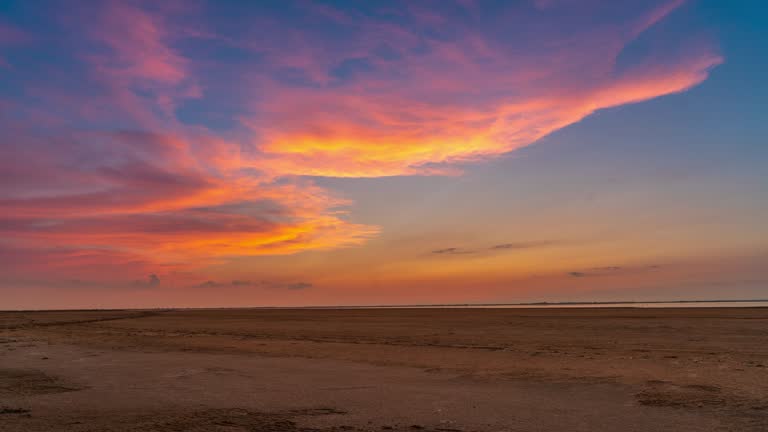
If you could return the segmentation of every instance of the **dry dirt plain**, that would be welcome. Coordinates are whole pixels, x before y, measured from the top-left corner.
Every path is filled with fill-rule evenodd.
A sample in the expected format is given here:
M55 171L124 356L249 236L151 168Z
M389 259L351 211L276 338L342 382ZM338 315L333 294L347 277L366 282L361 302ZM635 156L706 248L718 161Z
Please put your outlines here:
M126 311L0 312L0 431L270 431L274 432L357 431L590 431L768 431L768 308L588 309L255 309Z

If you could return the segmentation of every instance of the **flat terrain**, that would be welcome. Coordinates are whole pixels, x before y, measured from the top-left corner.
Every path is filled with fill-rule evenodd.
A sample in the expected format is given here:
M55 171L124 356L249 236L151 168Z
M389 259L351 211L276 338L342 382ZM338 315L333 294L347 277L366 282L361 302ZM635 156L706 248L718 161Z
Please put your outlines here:
M0 312L0 431L394 431L697 431L768 431L768 308L623 309L483 309L223 310Z

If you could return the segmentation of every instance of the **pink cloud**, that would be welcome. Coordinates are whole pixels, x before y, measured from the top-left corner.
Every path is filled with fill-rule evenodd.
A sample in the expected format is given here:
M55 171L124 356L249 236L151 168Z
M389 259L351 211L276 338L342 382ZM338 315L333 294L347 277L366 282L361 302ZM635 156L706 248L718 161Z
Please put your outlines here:
M29 40L29 37L26 33L19 29L6 23L0 22L0 68L10 68L11 64L3 56L2 48L18 45Z
M170 37L162 16L149 13L127 2L107 2L97 27L95 36L112 50L112 55L104 58L102 67L112 73L130 80L144 80L167 84L177 84L186 78L188 61L180 55L168 44Z
M523 42L501 41L502 33L484 32L460 22L450 26L453 36L427 39L409 27L360 21L349 28L357 37L331 51L321 38L315 45L301 44L284 56L271 50L274 64L290 64L307 72L314 85L302 86L261 79L256 81L262 100L246 123L258 133L262 155L254 164L269 163L276 173L345 177L369 177L410 174L432 174L431 165L469 161L505 153L532 144L545 135L579 121L598 110L633 103L687 90L705 80L710 69L723 61L713 48L685 47L676 60L665 61L652 57L619 70L617 63L627 44L683 4L678 0L652 5L618 22L603 23L582 17L566 24L570 33L537 33L548 21L534 22L522 30ZM400 51L397 59L382 59L375 52L385 40ZM417 15L429 27L449 19L431 12ZM359 65L359 70L350 67L345 78L334 77L334 66Z

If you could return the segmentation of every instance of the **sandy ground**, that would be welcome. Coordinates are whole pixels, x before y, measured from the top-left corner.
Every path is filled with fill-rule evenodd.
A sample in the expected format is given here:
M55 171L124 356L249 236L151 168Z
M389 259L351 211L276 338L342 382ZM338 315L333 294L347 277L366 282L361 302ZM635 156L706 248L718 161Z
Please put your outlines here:
M521 309L257 310L0 312L0 431L444 431L768 431L768 308L740 309Z

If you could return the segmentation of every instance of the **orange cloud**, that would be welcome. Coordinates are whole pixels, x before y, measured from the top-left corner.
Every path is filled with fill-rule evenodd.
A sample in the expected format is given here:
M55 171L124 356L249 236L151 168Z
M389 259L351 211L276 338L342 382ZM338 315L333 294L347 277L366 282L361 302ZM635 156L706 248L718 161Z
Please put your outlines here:
M506 153L531 144L550 133L581 120L600 109L614 107L684 91L704 81L710 69L723 61L713 48L682 44L674 59L654 54L626 66L619 61L627 46L684 3L677 0L658 4L616 23L566 22L573 30L568 34L557 33L554 18L531 16L531 20L553 25L550 33L537 34L538 26L521 30L521 42L508 39L507 33L466 27L458 21L451 34L425 39L424 29L365 21L347 25L358 41L332 49L318 40L318 47L290 43L285 53L262 50L276 66L277 80L267 77L257 80L261 103L245 123L257 133L257 145L262 154L251 163L268 165L276 175L288 174L342 177L366 177L443 173L434 166L470 161ZM427 22L451 21L445 16ZM297 76L285 83L285 75ZM488 26L504 24L493 21Z
M6 241L14 241L27 246L99 248L142 256L159 264L183 261L192 266L229 256L295 253L303 250L322 249L359 244L375 233L378 229L348 222L338 208L346 203L308 181L274 182L238 172L237 166L214 172L195 161L186 142L178 138L148 134L118 133L91 137L63 149L48 141L36 142L36 147L19 149L6 156L10 166L22 158L25 151L50 155L50 161L38 160L38 169L47 171L62 184L58 186L45 181L35 184L23 184L24 179L11 172L9 193L0 200L0 208L5 216L0 219L0 231ZM86 154L100 162L63 170L59 166L71 164ZM89 142L103 146L98 148L88 147Z

